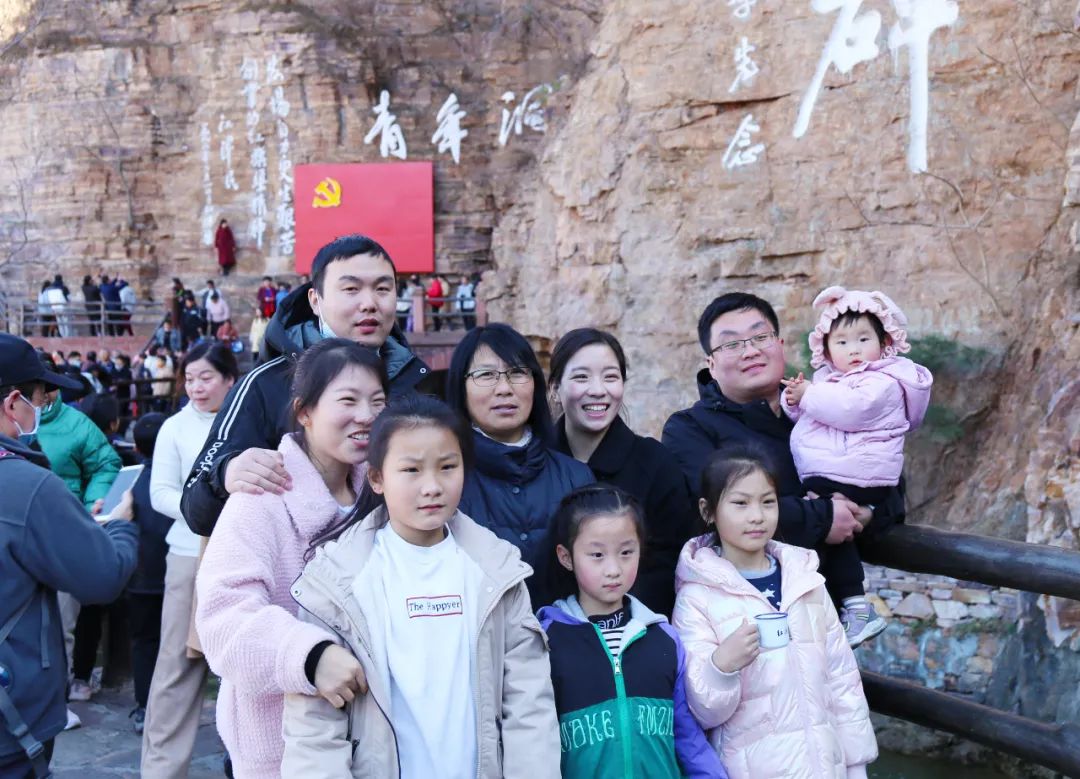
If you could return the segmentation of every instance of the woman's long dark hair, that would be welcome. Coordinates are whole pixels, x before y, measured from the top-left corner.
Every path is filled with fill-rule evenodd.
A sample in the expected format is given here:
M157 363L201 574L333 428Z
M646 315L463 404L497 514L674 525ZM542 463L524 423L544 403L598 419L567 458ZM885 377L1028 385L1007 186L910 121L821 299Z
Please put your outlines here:
M465 420L444 402L431 396L409 394L393 399L390 404L375 420L369 437L368 460L368 471L382 471L391 440L399 431L427 427L440 428L451 432L457 440L461 451L464 468L468 470L472 465L473 454L471 433ZM355 524L362 521L373 511L384 504L383 498L371 489L369 481L365 480L364 486L353 509L345 517L329 526L313 538L304 560L310 559L318 547L336 539Z
M293 367L290 389L290 416L291 428L297 435L297 443L305 453L309 454L302 428L297 418L299 413L316 405L329 384L348 367L359 367L370 372L376 377L385 394L389 394L389 381L382 361L374 350L347 339L329 338L318 342L303 352ZM332 521L326 528L315 535L318 539L336 531L338 535L356 515L363 516L378 504L378 497L373 493L365 480L358 490L357 501L353 508L341 519ZM305 555L308 560L317 544L314 540Z
M469 419L465 381L476 353L481 346L486 346L510 367L519 366L528 368L533 377L534 385L532 408L527 422L533 435L549 445L553 443L553 426L545 394L546 383L542 369L532 348L524 337L510 326L502 323L493 323L470 330L455 349L448 372L446 393L447 403L465 419Z

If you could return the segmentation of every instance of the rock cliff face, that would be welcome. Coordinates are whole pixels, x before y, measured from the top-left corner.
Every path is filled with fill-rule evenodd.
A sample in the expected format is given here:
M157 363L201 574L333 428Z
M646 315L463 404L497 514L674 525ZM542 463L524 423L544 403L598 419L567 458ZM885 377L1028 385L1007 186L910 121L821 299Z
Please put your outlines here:
M1078 544L1078 373L1080 131L1076 130L1080 39L1073 27L1073 4L1060 1L1032 5L993 1L959 6L959 19L930 35L926 173L911 172L912 129L910 46L890 56L887 34L905 3L863 3L862 11L880 11L879 56L854 31L839 35L837 63L847 55L860 60L847 74L828 68L804 137L793 137L802 101L839 15L816 15L808 2L711 3L612 2L590 43L590 58L556 130L546 137L538 167L500 222L494 238L495 271L487 277L491 309L533 334L549 337L586 322L614 329L631 360L632 421L655 433L671 410L694 401L693 373L702 363L694 333L697 315L722 290L750 289L772 301L779 311L792 363L799 364L815 294L829 284L885 290L907 311L918 359L936 371L935 414L910 442L908 459L916 516L925 521L1075 548ZM1042 599L1056 642L1078 641L1076 605ZM760 70L748 84L738 84L735 60L744 40ZM741 147L735 138L749 115L758 131Z
M816 13L808 0L578 0L574 4L526 0L303 2L9 0L0 5L0 122L0 278L19 295L50 273L120 272L161 294L170 275L202 276L215 268L204 230L224 215L237 229L242 274L288 270L289 166L306 162L380 162L379 142L366 143L384 89L413 159L436 160L436 249L440 271L487 269L481 289L494 317L509 321L543 345L573 326L595 323L619 335L631 360L630 409L633 426L656 435L668 413L694 400L693 374L702 361L694 334L698 311L722 290L751 289L778 306L792 366L799 366L815 293L830 284L884 289L907 311L919 359L936 371L935 414L908 447L913 501L922 520L1076 548L1080 527L1080 93L1080 47L1072 0L960 0L954 20L949 2L849 1L830 13ZM433 141L439 108L452 92L466 113L459 165ZM1050 639L1076 647L1080 617L1075 604L1042 599ZM252 231L253 215L266 211L265 229Z

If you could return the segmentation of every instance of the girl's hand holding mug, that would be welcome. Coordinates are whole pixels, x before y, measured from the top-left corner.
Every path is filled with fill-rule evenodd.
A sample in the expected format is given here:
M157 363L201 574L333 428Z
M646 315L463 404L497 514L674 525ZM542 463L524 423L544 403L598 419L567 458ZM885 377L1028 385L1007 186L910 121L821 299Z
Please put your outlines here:
M357 694L365 694L367 690L366 676L360 663L349 651L336 644L330 644L323 652L316 667L314 684L319 694L336 708L342 708L353 701Z
M760 654L760 638L757 626L744 618L742 624L715 649L712 656L712 663L721 671L727 673L734 673L749 665Z

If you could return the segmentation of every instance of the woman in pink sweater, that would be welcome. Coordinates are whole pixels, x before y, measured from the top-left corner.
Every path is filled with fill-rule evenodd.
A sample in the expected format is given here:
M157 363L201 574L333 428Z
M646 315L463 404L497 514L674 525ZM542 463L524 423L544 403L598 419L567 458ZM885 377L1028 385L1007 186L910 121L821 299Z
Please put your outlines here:
M325 629L300 621L289 588L301 572L313 540L348 521L365 501L358 501L364 483L369 431L387 396L387 377L376 353L351 341L336 338L321 341L301 355L291 390L295 432L284 437L278 449L293 480L293 488L285 493L234 494L226 504L208 546L197 579L198 604L195 623L209 666L223 679L217 703L217 726L238 778L279 776L284 745L281 729L285 693L320 695L339 707L367 688L359 661L335 644Z

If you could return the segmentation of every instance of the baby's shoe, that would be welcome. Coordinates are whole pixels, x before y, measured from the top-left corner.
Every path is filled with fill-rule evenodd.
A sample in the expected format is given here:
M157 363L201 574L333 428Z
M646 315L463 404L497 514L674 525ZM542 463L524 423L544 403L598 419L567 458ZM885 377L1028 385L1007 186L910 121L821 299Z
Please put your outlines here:
M876 613L872 604L864 600L850 606L846 606L841 609L840 617L849 645L853 648L881 633L887 626L887 621Z

